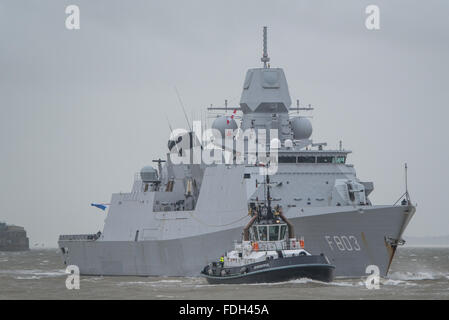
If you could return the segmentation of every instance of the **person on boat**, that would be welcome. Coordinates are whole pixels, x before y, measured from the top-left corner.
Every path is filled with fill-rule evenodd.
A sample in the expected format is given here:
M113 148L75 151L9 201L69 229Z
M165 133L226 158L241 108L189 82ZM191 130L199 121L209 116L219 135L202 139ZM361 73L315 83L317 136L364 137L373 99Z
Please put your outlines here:
M252 245L252 247L254 251L258 251L259 249L259 247L258 242L253 242Z

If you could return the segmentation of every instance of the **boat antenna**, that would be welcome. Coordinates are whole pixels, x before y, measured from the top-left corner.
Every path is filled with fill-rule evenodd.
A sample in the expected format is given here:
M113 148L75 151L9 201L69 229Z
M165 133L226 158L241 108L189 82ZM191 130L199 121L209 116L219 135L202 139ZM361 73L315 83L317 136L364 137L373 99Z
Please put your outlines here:
M168 118L166 114L165 115L170 131L171 134L173 131L173 129Z
M168 118L166 114L165 115L170 131L170 135L171 137L173 133L173 129ZM179 149L177 144L175 144L175 146L178 153L179 151Z
M192 131L189 120L184 107L182 100L178 91L176 87L176 85L174 88L176 92L179 102L184 114L187 124L189 128L190 132L192 132Z
M267 28L265 25L263 28L263 55L261 59L261 60L264 64L264 68L267 68L267 62L271 61L270 60L269 56L268 58L267 47Z
M267 171L266 177L267 193L267 202L268 212L271 213L271 205L270 188L270 181L268 173L268 168Z
M259 164L264 167L265 167L266 172L265 177L265 183L263 183L264 187L265 205L267 206L269 214L270 212L271 214L271 205L270 186L270 180L268 172L268 171L270 163L269 161L265 164Z

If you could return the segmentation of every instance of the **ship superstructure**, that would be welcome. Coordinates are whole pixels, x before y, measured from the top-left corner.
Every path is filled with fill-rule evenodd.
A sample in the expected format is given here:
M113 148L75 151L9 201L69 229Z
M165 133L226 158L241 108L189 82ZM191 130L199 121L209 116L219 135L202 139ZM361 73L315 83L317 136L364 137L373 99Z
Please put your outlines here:
M166 160L154 160L158 167L146 166L136 176L131 192L112 194L102 233L93 235L61 235L58 242L66 264L78 265L82 274L99 275L170 275L175 276L196 275L202 267L224 253L240 235L242 227L249 222L248 209L264 198L264 175L259 164L267 160L275 162L277 170L270 176L274 184L271 190L272 204L282 206L285 215L313 252L324 253L335 267L335 276L362 276L370 264L378 266L382 275L386 275L397 247L402 241L402 235L415 210L408 197L399 205L373 205L368 197L374 189L372 182L358 179L353 165L346 161L351 152L340 147L336 150L327 149L327 143L316 143L311 139L312 125L307 117L299 116L298 112L313 109L292 104L284 71L280 68L270 68L266 46L266 29L264 29L264 42L263 67L247 70L239 107L209 108L211 112L225 112L213 121L212 126L223 139L232 134L231 144L215 139L212 150L190 129L183 135L173 135L169 140ZM265 159L257 152L239 151L238 144L254 138L257 144L267 150ZM219 150L229 161L206 163L195 159L195 152L207 152L215 158ZM184 156L189 149L188 163L174 163L174 155ZM261 132L267 133L265 141L259 138ZM227 109L232 110L232 115L226 114Z

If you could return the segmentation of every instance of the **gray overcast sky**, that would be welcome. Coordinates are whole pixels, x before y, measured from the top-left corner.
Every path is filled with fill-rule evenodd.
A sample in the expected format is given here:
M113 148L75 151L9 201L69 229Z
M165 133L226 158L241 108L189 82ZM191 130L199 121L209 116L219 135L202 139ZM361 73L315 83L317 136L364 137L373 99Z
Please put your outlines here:
M354 164L359 177L365 181L374 181L375 189L370 199L376 204L392 204L404 190L403 162L409 163L409 187L413 201L418 203L418 211L405 234L418 236L449 234L449 213L447 208L449 172L448 126L449 34L449 1L311 1L99 1L43 1L0 0L0 220L25 226L33 244L40 243L55 247L60 233L91 233L102 229L105 213L89 206L91 202L109 202L111 193L130 190L135 172L155 158L165 155L169 131L165 113L174 127L185 127L185 122L174 91L177 87L188 110L198 118L208 104L221 105L226 98L234 105L238 103L246 69L260 66L262 25L269 26L269 52L272 67L283 67L286 74L292 99L313 104L314 140L336 147L341 138L345 147L354 151L348 161ZM365 27L365 6L376 3L380 8L381 30L369 32ZM65 6L77 3L81 12L81 30L70 31L65 28Z

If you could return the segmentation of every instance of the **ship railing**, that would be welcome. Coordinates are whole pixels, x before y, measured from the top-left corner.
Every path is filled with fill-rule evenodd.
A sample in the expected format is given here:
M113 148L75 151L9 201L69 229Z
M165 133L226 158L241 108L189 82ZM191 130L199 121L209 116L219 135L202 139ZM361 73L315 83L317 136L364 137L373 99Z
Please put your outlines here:
M298 249L298 247L293 247L288 243L283 242L279 241L271 241L260 240L256 241L252 241L258 243L258 250L276 250L274 251L283 250ZM240 245L243 243L242 242L235 240L234 242L234 246L236 245Z
M98 234L78 234L76 235L60 235L59 237L59 241L94 241L98 239Z
M258 250L272 250L276 251L283 250L290 250L305 249L298 243L294 245L291 245L290 242L281 241L277 241L255 240L251 241L253 242L257 242L258 244ZM242 245L242 241L236 240L234 240L234 247Z

